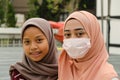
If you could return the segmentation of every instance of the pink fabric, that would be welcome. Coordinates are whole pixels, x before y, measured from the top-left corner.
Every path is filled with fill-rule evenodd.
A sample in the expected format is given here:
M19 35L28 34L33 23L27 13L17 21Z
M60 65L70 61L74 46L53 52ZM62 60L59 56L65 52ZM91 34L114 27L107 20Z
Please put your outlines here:
M66 52L67 51L63 50L60 56L59 61L59 69L58 74L59 80L111 80L112 78L117 76L117 74L114 69L112 65L107 62L109 55L108 57L108 53L105 46L104 41L102 34L102 32L100 30L100 26L95 16L92 15L92 14L85 11L76 11L69 15L70 16L66 19L65 23L65 25L67 21L72 18L77 20L81 23L82 23L83 26L88 34L89 37L90 35L91 43L91 47L87 54L86 53L85 57L81 58L82 59L78 62L77 62L69 57Z
M13 71L12 69L10 76L11 74L11 80L27 80L15 69Z

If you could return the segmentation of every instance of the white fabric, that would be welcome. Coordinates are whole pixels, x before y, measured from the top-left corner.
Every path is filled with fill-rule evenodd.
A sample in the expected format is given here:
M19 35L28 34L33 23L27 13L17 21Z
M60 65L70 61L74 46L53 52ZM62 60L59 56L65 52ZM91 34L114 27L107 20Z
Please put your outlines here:
M88 38L72 38L70 39L64 39L63 43L63 47L71 58L76 59L77 58L81 58L85 56L85 55L88 51L91 46L90 41L90 39Z

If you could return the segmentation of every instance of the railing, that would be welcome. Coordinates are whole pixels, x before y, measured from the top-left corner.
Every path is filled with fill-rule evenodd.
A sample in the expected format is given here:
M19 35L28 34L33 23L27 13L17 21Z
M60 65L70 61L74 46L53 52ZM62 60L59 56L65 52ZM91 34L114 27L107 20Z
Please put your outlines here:
M22 46L21 41L21 39L8 38L2 38L4 39L0 39L0 47L21 47Z
M21 47L21 41L20 36L21 28L0 28L0 47Z
M22 46L21 41L21 37L20 33L21 29L20 28L14 29L16 28L0 28L0 47L21 47ZM56 40L56 45L59 47L61 47L62 43L60 43L60 42ZM53 29L53 32L55 33L58 31L55 29Z

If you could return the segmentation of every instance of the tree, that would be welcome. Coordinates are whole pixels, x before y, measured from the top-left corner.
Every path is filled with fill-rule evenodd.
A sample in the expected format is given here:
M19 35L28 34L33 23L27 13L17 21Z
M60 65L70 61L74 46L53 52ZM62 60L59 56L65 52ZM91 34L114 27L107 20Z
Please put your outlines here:
M16 27L16 22L15 13L12 5L10 1L8 3L8 8L7 12L8 14L6 16L6 25L9 27Z
M59 21L59 18L61 14L65 12L65 7L67 3L69 3L70 0L30 0L29 3L29 10L30 10L27 15L27 19L33 17L40 17L44 18L48 20Z
M38 0L29 0L29 4L28 2L29 7L29 11L25 17L27 18L25 19L28 19L34 17L39 17L38 13L37 12L39 8Z
M3 22L4 24L4 11L3 4L3 0L0 0L0 26Z
M1 25L1 24L5 24L5 26L10 27L15 27L16 23L16 21L14 9L10 0L0 0L0 27Z
M96 14L96 0L81 0L81 1L78 6L78 9L81 10L85 10L90 12L94 14L95 16Z
M27 19L33 17L40 17L44 18L48 20L59 21L61 13L62 15L63 13L63 15L67 13L68 14L74 11L79 10L93 10L93 7L95 10L95 0L29 0L29 10L30 10L27 15Z

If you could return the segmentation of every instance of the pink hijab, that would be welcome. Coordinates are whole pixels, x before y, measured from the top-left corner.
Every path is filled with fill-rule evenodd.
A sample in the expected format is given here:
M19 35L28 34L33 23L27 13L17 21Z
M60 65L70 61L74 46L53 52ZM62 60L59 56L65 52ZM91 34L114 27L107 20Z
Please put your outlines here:
M58 79L61 80L111 80L112 78L117 76L117 74L114 69L112 65L107 62L109 55L108 57L108 53L105 46L104 41L102 34L100 30L100 26L95 16L88 12L84 11L76 11L69 15L70 16L66 19L65 24L66 24L68 20L73 19L75 19L79 21L83 25L85 29L88 34L89 37L90 35L91 43L91 47L87 54L86 53L85 57L81 58L82 59L78 62L77 62L69 57L64 49L61 54L59 59L58 74Z
M58 72L57 59L56 54L57 56L57 48L55 44L55 41L53 33L51 28L49 22L44 19L40 18L32 18L28 20L23 24L22 28L22 32L21 36L23 36L23 34L27 27L29 27L29 25L33 25L37 27L42 30L46 37L47 37L49 45L49 51L47 55L40 61L39 62L35 62L29 59L24 53L23 58L22 62L17 62L14 66L13 64L10 68L10 74L12 70L15 69L27 80L57 80L58 76Z

